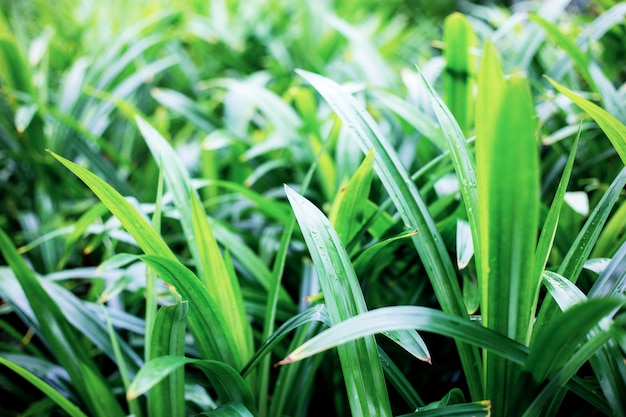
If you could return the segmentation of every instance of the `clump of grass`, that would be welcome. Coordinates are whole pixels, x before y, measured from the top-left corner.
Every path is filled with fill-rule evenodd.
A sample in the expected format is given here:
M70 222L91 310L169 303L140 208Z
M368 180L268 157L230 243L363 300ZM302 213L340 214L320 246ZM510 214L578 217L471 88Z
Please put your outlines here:
M2 197L0 204L0 354L2 394L16 400L0 406L2 414L94 416L239 415L477 415L536 416L570 412L570 402L584 414L626 415L623 325L626 131L619 55L608 52L623 29L624 4L597 4L593 16L572 14L565 1L528 2L529 14L467 3L444 20L396 13L407 8L396 2L291 3L278 0L140 3L129 7L62 1L56 9L34 0L3 5L0 26L0 122Z

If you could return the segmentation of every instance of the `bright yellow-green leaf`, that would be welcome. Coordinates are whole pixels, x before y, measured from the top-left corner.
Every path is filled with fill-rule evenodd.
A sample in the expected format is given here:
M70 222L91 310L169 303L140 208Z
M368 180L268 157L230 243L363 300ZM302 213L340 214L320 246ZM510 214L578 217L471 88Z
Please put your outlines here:
M578 106L591 116L604 132L611 142L624 164L626 164L626 126L611 114L595 104L581 97L572 91L553 80L548 77L548 79L555 88L574 102Z
M446 103L465 135L468 135L473 124L474 105L474 87L475 83L474 66L474 56L472 52L476 42L476 36L470 23L462 13L453 13L444 20L444 56L446 63L442 76Z
M520 74L513 74L506 81L492 43L486 43L479 74L476 125L476 158L478 194L480 256L479 281L481 292L481 317L485 326L522 343L528 343L534 317L534 304L539 287L540 277L533 274L534 254L536 246L539 215L539 179L538 146L535 136L536 119L529 86L524 76ZM493 399L494 415L504 415L508 397L513 394L514 368L500 357L485 350L484 357L486 395Z

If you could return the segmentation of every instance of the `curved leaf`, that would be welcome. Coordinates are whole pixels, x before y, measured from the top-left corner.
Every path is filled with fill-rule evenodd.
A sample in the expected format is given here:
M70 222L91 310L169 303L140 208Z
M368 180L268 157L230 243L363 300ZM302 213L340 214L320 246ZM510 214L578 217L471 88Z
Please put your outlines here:
M367 310L361 289L348 255L342 245L339 237L326 217L314 205L285 185L285 190L292 207L317 271L321 287L325 297L331 323L337 323ZM366 416L391 416L391 411L382 369L377 350L375 339L371 336L365 339L346 344L338 350L351 408L354 414Z
M219 400L226 403L231 401L243 403L249 410L255 410L253 397L246 381L231 367L221 362L210 360L193 359L180 356L162 356L153 359L146 363L136 375L127 392L126 397L130 400L136 398L145 393L156 384L178 369L188 364L194 365L202 370L210 381L213 387L217 392Z
M626 126L615 117L597 105L581 97L572 91L548 77L549 82L560 92L566 96L592 117L604 132L611 142L624 164L626 164Z
M525 361L529 351L527 347L515 341L475 323L457 316L427 307L400 306L375 309L343 321L324 331L306 342L293 351L284 359L277 364L283 365L303 359L350 341L366 336L392 330L414 329L420 331L426 331L454 338L495 353L513 362L521 365Z

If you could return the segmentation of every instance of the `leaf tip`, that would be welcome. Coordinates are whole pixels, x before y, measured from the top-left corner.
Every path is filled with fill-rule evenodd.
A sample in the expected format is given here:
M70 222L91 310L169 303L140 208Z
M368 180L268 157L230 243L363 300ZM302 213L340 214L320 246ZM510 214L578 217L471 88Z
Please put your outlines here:
M290 354L289 356L288 356L284 359L274 364L273 367L275 368L294 362L294 361Z
M126 396L126 400L128 401L132 401L139 397L140 393L131 388L127 391Z

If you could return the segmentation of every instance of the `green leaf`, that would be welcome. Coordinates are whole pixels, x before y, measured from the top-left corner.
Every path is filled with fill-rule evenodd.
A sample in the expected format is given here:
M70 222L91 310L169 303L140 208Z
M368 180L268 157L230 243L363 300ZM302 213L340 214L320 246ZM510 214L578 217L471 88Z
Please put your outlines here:
M411 331L387 331L382 333L416 358L427 363L431 364L431 356L424 341L417 332Z
M404 232L400 234L377 242L371 246L368 247L360 253L354 262L354 268L356 272L366 274L376 263L378 259L385 254L385 249L389 247L389 245L411 237L420 231L414 230L408 232Z
M413 127L435 145L439 149L446 149L446 143L443 137L441 129L431 117L424 112L417 111L404 100L384 90L375 90L370 93L375 99L390 110L395 113Z
M524 416L536 415L537 411L549 401L554 399L558 390L574 376L577 371L586 361L591 360L594 366L593 356L606 346L612 337L613 331L610 326L603 325L599 326L600 322L613 313L624 303L619 299L603 298L605 299L593 299L576 304L557 317L538 333L531 346L531 351L524 367L524 372L518 382L519 395L515 403L523 409L530 404ZM539 395L534 394L548 377L551 381L540 391Z
M139 256L134 254L122 253L118 253L107 259L101 263L98 267L98 272L104 272L104 271L117 269L139 260Z
M254 412L254 401L247 382L231 367L219 361L186 358L181 356L160 356L149 361L140 369L127 392L126 399L134 399L145 393L156 384L176 370L188 364L193 365L203 371L216 391L219 399L224 403L232 401L241 403Z
M613 256L616 249L626 242L626 233L624 233L623 226L626 222L626 203L622 203L611 216L599 237L597 242L590 256L591 258L608 257Z
M478 217L480 250L477 254L479 286L481 290L481 314L483 325L527 345L531 335L541 277L533 275L534 257L539 219L539 160L534 109L531 93L526 78L520 74L513 74L505 80L493 45L488 41L484 48L479 75L476 111L476 174L478 189ZM511 406L509 399L513 392L517 369L502 358L487 352L484 357L486 396L491 399L495 415L504 415L506 407Z
M455 387L440 400L429 404L425 407L418 408L414 413L404 414L398 417L421 416L465 416L469 417L478 416L491 416L491 404L488 400L471 403L465 403L465 399L461 390Z
M38 389L49 398L57 404L71 417L88 417L80 409L48 384L29 371L18 365L0 356L0 364L4 365L25 379Z
M329 220L334 227L345 246L347 246L360 226L365 203L370 190L373 172L374 160L374 154L372 149L366 157L357 170L346 185L340 189L334 202L329 216Z
M481 305L483 322L486 326L524 343L528 340L530 327L533 317L533 301L539 285L539 277L534 278L527 272L532 270L538 224L539 184L538 152L534 124L534 108L526 80L516 73L505 83L493 46L488 43L485 47L479 79L479 95L477 103L477 132L476 147L481 258L481 273L479 281L483 295Z
M389 382L402 397L407 404L412 410L424 405L423 401L415 390L411 383L400 369L383 350L379 346L379 354L383 367L386 378Z
M452 262L434 222L414 183L403 166L397 154L373 119L355 99L334 82L317 74L297 69L297 73L314 86L343 121L344 125L351 132L364 154L373 148L375 153L374 169L393 202L407 229L421 231L411 237L424 265L438 301L441 305L443 310L462 317L468 317ZM482 399L482 387L480 373L480 357L476 349L460 344L457 346L472 398Z
M151 255L146 255L141 259L155 270L164 281L174 286L185 299L189 300L188 322L198 350L203 358L219 360L233 366L241 367L240 360L234 338L220 309L211 295L196 276L187 268L178 262L170 259Z
M50 151L51 155L64 165L87 185L106 206L111 212L122 224L133 237L140 247L146 254L157 255L176 260L176 257L159 235L155 231L147 220L139 213L135 209L128 201L104 181L86 169Z
M229 273L211 228L206 218L205 212L195 192L191 192L190 197L192 210L193 230L202 266L199 270L205 274L203 281L208 291L213 297L226 320L226 324L233 336L235 344L238 348L239 364L243 365L244 360L252 355L252 339L251 328L246 313L239 283L236 278Z
M238 403L229 403L220 406L213 411L203 412L197 416L218 417L253 417L249 410L242 404Z
M136 117L136 122L149 147L154 158L161 163L166 183L173 196L175 206L180 214L180 219L188 246L196 263L199 275L221 311L228 327L235 341L237 361L235 367L239 368L252 354L252 342L251 329L248 322L238 281L228 274L220 251L196 190L192 188L189 176L171 145L149 124L140 117Z
M158 310L151 335L149 360L164 356L184 356L186 321L188 306L188 302L179 302L174 305L162 307ZM148 412L150 417L165 417L185 414L184 379L184 370L182 367L171 372L166 379L154 385L148 393Z
M367 310L361 288L348 255L342 245L340 239L325 216L314 205L291 189L285 186L286 193L292 207L317 271L321 287L324 294L330 318L333 325ZM338 351L352 413L357 415L390 416L391 411L382 369L378 355L376 343L373 336L341 346Z
M589 71L590 60L588 55L584 54L580 49L574 40L568 37L561 31L557 25L545 19L538 15L530 14L530 20L538 24L554 42L558 46L565 51L572 60L577 69L583 76L586 82L597 91L594 80Z
M535 257L534 274L540 276L545 267L552 248L556 233L562 207L574 164L576 152L578 146L580 135L580 129L569 155L555 195L543 225L536 251Z
M331 325L327 310L325 304L319 304L313 306L291 318L284 323L267 339L241 371L242 376L247 376L252 369L268 354L271 353L272 349L292 331L307 323L318 321L328 326Z
M476 254L476 259L482 259L480 253L480 246L478 218L479 210L477 192L476 165L470 151L464 135L450 110L446 106L423 75L420 73L423 82L427 88L429 99L444 133L448 148L460 185L461 192L465 205L471 232L470 236L471 240L472 252ZM479 262L476 263L480 271L481 266ZM484 120L482 118L478 118L476 122ZM459 264L459 269L462 269L461 264Z
M547 404L555 399L559 390L566 385L566 383L572 379L578 371L593 355L613 337L613 331L609 330L602 330L581 346L565 364L562 368L555 373L538 395L528 395L523 397L522 400L515 404L524 409L523 402L527 400L533 400L521 417L531 417L539 415L545 408ZM523 393L528 391L521 389L518 392ZM518 386L521 386L521 381L518 381Z
M626 163L626 126L616 118L600 107L581 97L572 91L553 80L548 77L548 81L560 92L566 96L582 109L589 114L600 127L609 139L625 165Z
M156 88L151 91L152 97L162 105L174 112L183 116L197 127L206 133L212 132L215 128L207 119L207 113L194 101L182 94L173 90L161 88Z
M587 300L587 298L583 292L573 283L561 275L551 271L544 271L543 276L543 281L551 295L557 303L560 309L564 311L581 302Z
M324 331L302 344L278 364L283 365L304 359L347 342L386 331L412 329L434 333L461 340L466 343L486 349L520 365L524 363L528 354L528 348L517 342L478 324L451 314L425 307L403 306L395 306L375 309L343 321Z
M604 270L600 274L589 291L588 295L590 298L617 295L626 292L626 243L623 243L619 248Z
M173 197L174 203L180 215L180 221L190 251L199 271L199 276L205 278L206 276L202 270L204 266L201 262L199 253L199 249L195 242L197 238L193 225L192 210L190 203L191 194L196 192L191 188L189 176L184 167L178 158L176 152L154 127L137 115L135 121L151 152L155 161L161 165L166 185Z
M487 417L491 417L491 404L489 400L479 401L479 402L460 404L447 405L442 407L424 410L419 410L414 413L405 414L397 417L446 417L450 416L457 417L477 417L482 416Z
M529 355L524 365L524 370L532 374L534 384L540 384L547 378L564 365L566 361L570 359L580 343L594 327L598 326L599 322L623 303L619 300L613 299L593 299L573 305L562 314L558 316L549 324L541 329L531 346Z
M475 72L474 67L475 58L472 50L476 43L476 35L470 23L462 13L453 13L444 20L443 36L444 48L443 53L446 63L442 77L446 103L464 135L468 135L473 124Z
M196 359L191 359L180 356L158 356L149 361L139 370L128 389L126 395L126 399L130 401L137 398L147 392L153 387L173 372L187 364L192 362Z

